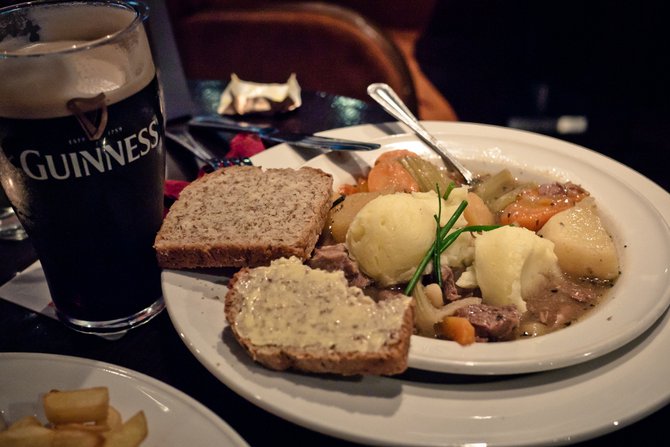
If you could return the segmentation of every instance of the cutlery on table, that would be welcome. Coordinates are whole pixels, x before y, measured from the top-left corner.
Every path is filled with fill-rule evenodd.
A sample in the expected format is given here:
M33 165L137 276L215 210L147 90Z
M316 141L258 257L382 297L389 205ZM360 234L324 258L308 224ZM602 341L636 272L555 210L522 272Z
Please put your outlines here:
M391 87L384 83L374 83L369 85L367 89L368 95L376 101L391 115L409 127L417 136L440 156L447 166L460 175L466 184L471 184L475 176L447 151L447 149L432 135L424 128Z
M241 157L219 158L215 157L200 143L194 138L186 128L172 128L165 131L165 136L169 139L194 155L194 156L214 169L224 167L244 165L252 165L252 161L246 157Z
M263 139L279 143L285 143L296 146L320 149L342 151L371 150L380 148L380 144L333 138L300 133L285 132L273 127L257 126L250 124L237 122L220 116L213 115L211 116L197 116L188 121L188 125L192 127L207 128L223 131L245 132L258 134Z

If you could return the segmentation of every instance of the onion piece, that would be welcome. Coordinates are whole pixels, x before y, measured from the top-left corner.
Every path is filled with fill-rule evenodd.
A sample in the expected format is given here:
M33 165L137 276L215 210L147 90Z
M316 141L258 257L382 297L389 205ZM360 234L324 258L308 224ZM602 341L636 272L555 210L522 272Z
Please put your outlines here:
M419 283L413 289L412 295L415 300L415 328L419 336L435 337L435 325L443 320L444 317L453 315L457 310L463 307L474 304L480 304L483 299L476 297L470 297L451 302L440 308L435 308L431 301L426 295L424 286Z

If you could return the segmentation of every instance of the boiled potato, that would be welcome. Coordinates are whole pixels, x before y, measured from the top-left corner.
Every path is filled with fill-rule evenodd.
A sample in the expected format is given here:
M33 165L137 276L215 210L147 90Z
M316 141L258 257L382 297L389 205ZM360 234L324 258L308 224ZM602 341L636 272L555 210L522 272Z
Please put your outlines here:
M515 305L520 312L526 312L526 304L524 298L535 292L539 287L545 286L551 278L560 275L560 270L557 258L553 250L553 242L538 236L533 232L521 227L506 226L478 235L475 239L475 260L473 265L477 282L481 290L484 303L497 306Z
M473 192L468 192L467 197L468 205L464 211L463 215L469 225L495 225L495 219L494 215L480 196Z
M117 429L104 434L105 438L104 447L137 447L144 441L148 434L147 423L145 415L143 411L140 411L125 422Z
M75 430L56 430L54 433L54 437L52 447L101 447L103 440L102 434L87 431Z
M347 232L352 221L358 212L368 203L379 196L380 192L362 192L348 195L343 202L332 209L329 215L330 230L332 235L336 242L340 243L345 241Z
M0 432L0 447L51 447L54 439L55 432L47 428L42 426L25 425Z
M109 392L107 387L93 387L69 391L53 390L45 394L42 400L46 416L50 423L45 426L34 415L26 416L15 421L8 426L0 426L0 447L137 447L148 437L148 425L143 411L139 411L124 423L118 410L109 405ZM4 421L0 414L0 421Z
M62 391L54 390L44 395L43 402L46 418L54 424L99 421L102 422L106 420L108 415L109 399L109 393L107 387L93 387L91 388L67 391Z
M108 412L108 416L106 420L104 425L110 430L114 430L120 427L123 423L121 415L118 410L114 407L110 405Z
M573 207L558 213L547 221L538 234L554 243L554 250L558 258L559 265L564 272L576 276L594 277L607 280L615 279L619 274L619 267L617 251L612 239L604 227L598 214L594 198L586 198Z
M29 426L42 426L41 422L33 415L29 415L21 418L11 424L8 428L10 430L14 430L18 428Z

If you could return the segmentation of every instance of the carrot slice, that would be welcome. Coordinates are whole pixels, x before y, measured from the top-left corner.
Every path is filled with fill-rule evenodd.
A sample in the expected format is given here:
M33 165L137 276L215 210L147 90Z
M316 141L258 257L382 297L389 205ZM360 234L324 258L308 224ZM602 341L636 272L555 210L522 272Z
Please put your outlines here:
M382 192L386 193L401 192L411 192L420 191L420 186L407 170L395 159L379 162L371 170L368 176L368 180L367 184L369 192Z
M559 212L571 207L588 195L586 191L574 188L565 193L551 194L542 194L538 188L530 188L522 191L517 199L506 207L500 213L500 223L504 225L515 224L526 228L533 231L538 231L553 216Z
M347 184L340 186L338 193L344 195L348 195L363 192L382 192L386 193L401 192L411 192L420 190L420 186L407 170L399 163L399 159L405 157L419 157L416 153L403 149L399 149L386 152L381 155L375 160L375 164L372 169L367 178L358 178L355 185ZM384 166L377 168L380 165L384 165L390 163L393 165L389 166ZM372 186L370 186L370 178L372 178Z
M345 184L341 185L338 191L341 195L349 195L368 191L367 186L367 178L358 178L355 185L349 184Z
M447 316L441 321L441 332L447 339L455 341L464 346L475 342L475 328L465 317Z

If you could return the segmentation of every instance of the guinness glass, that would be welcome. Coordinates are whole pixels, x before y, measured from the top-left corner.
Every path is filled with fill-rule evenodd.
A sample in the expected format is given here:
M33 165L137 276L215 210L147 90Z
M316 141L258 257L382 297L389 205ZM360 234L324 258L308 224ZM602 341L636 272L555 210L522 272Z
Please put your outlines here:
M162 220L165 159L163 144L164 121L155 70L143 23L149 11L137 2L104 1L29 2L0 9L0 178L6 194L38 253L58 317L69 326L80 331L104 335L121 333L150 319L163 309L160 275L152 245Z

